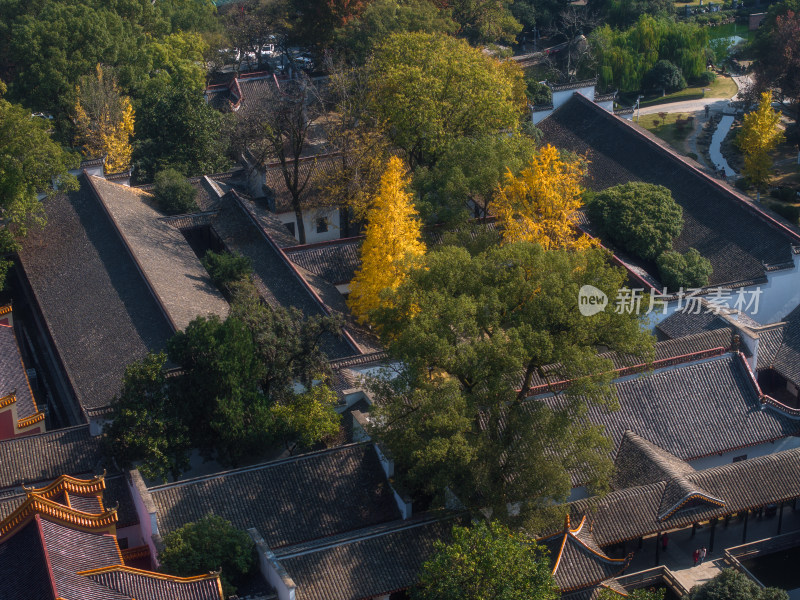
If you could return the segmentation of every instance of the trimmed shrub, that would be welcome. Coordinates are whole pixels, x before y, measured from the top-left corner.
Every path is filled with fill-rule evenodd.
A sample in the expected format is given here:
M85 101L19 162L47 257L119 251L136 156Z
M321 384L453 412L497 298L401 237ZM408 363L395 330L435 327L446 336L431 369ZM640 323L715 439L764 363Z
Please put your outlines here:
M609 188L599 193L588 195L587 200L588 213L592 221L601 228L606 237L626 250L646 260L654 260L664 252L671 249L673 239L680 234L683 226L682 209L674 200L670 191L666 187L639 182L631 182Z
M233 282L240 280L252 272L252 268L250 260L246 257L228 252L217 253L213 251L209 250L203 258L202 262L215 285L219 287L223 287Z
M197 191L180 172L174 169L166 169L157 173L154 180L155 186L153 194L160 209L168 215L183 214L199 211L195 200Z
M667 60L659 60L645 75L643 83L646 89L662 89L666 91L677 91L686 88L687 84L679 67Z
M671 291L676 291L680 288L700 288L708 285L709 277L713 271L710 261L702 256L696 249L690 248L685 254L674 251L664 252L657 260L657 265L659 270L661 282Z
M255 568L255 544L247 533L234 527L231 523L218 516L209 515L196 522L189 523L165 536L164 540L165 548L158 556L162 571L176 576L187 577L203 574L221 569L221 576L225 598L235 593L237 584Z
M701 86L705 86L709 85L714 82L716 78L716 74L711 71L706 71L702 73L696 79L697 84Z

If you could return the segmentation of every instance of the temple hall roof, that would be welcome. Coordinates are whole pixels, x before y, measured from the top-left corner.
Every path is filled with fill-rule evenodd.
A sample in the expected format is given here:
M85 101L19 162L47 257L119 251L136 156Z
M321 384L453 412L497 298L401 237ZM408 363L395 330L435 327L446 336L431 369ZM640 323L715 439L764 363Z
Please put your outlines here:
M612 491L604 497L579 500L570 504L571 515L578 518L586 514L593 521L593 532L598 543L603 546L669 529L685 527L692 524L758 507L792 500L800 496L800 449L792 449L699 471L685 473L677 478L678 488L675 481L666 480ZM691 492L680 497L674 491L679 488Z
M633 554L621 559L612 559L601 550L594 538L589 521L584 516L575 527L571 526L569 515L567 515L564 530L536 541L549 549L553 577L562 593L590 588L621 574L629 564Z
M241 469L150 488L149 492L156 506L159 531L163 535L210 513L224 517L240 529L257 528L271 549L279 548L329 536L397 519L400 512L373 445L352 444Z
M105 409L119 391L126 366L150 352L164 349L172 330L158 303L150 292L137 267L85 176L79 176L80 190L67 194L60 194L44 203L48 222L43 229L32 228L19 253L20 262L80 407L87 415Z

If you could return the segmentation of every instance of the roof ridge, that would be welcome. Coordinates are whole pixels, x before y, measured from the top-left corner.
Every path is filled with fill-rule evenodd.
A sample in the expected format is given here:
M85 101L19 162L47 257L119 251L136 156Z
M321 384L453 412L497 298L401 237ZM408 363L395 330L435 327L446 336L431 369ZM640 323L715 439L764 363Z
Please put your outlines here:
M403 531L407 531L431 524L455 519L459 514L435 514L422 517L403 520L397 520L386 523L380 523L354 530L348 531L339 536L328 536L272 550L279 561L293 558L338 547ZM291 552L293 548L302 547L299 551Z
M11 438L3 440L0 440L0 446L5 443L28 440L37 438L41 436L45 436L59 434L64 432L76 430L82 428L88 429L91 426L87 423L68 427L60 428L15 438Z
M218 472L208 475L203 475L159 485L148 488L149 492L170 489L201 481L208 481L242 473L262 470L304 460L310 460L326 454L331 454L359 447L366 447L370 446L370 442L356 442L301 454L271 461L267 461L253 465Z

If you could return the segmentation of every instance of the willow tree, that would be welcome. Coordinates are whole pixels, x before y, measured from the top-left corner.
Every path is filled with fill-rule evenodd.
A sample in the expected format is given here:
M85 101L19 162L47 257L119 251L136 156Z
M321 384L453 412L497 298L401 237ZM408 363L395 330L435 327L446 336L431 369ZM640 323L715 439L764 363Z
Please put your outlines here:
M579 211L582 206L582 188L581 181L585 173L584 162L580 157L563 158L555 147L546 144L531 160L517 177L510 172L506 175L505 185L499 189L495 199L490 207L502 225L503 242L508 243L523 241L537 243L547 250L559 248L568 249L586 249L595 243L587 236L576 232Z
M420 240L420 226L411 196L405 189L408 183L404 175L405 168L402 160L391 156L386 171L381 179L379 191L369 212L365 240L361 250L361 266L351 284L348 304L354 315L363 323L368 321L372 312L385 305L384 290L394 290L402 283L415 260L425 254L425 245Z
M769 155L784 138L784 134L778 127L780 120L780 114L771 108L772 96L770 91L763 93L757 109L745 116L742 128L737 137L737 144L744 154L744 163L743 172L750 181L759 188L766 184L769 179L772 169L772 161Z

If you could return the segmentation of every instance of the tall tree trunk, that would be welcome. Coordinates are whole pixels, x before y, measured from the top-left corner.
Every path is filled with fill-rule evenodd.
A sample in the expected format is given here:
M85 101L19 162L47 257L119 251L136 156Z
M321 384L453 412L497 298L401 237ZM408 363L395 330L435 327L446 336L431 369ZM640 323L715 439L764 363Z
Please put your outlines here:
M293 201L295 217L296 217L298 239L301 245L306 243L306 237L304 224L302 211L300 207L299 201Z

